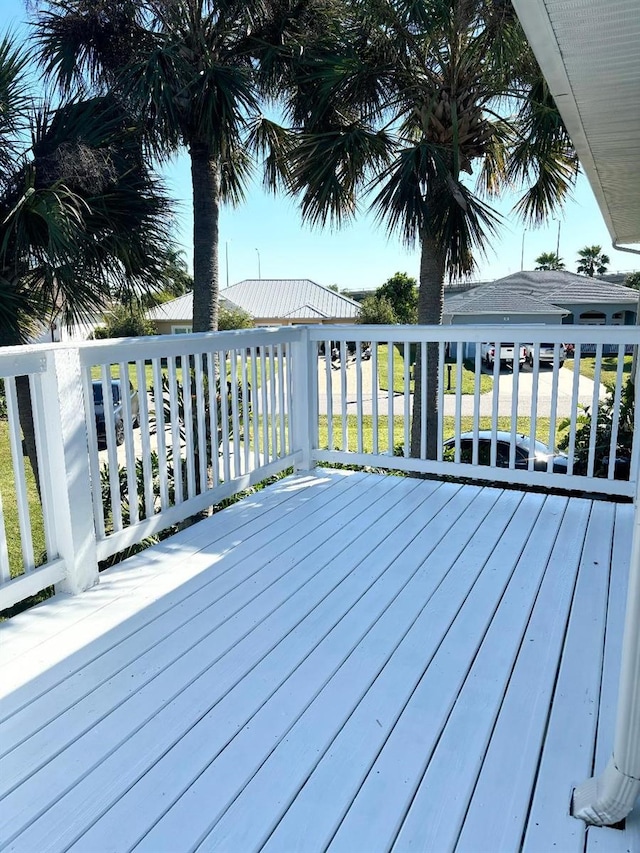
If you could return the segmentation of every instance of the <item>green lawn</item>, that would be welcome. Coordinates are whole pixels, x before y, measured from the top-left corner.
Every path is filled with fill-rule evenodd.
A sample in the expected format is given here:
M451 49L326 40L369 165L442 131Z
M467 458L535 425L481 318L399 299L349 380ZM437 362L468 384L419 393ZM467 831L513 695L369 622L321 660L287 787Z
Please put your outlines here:
M603 356L602 361L600 380L603 385L615 385L618 365L618 356ZM595 362L596 360L594 356L583 356L580 360L580 374L593 380L595 379ZM624 359L623 375L626 380L630 377L632 361L632 355L626 355ZM574 369L574 363L573 359L568 359L565 363L565 367L573 371Z
M362 418L363 452L368 453L373 452L373 417L365 414ZM385 453L388 449L388 416L379 416L378 421L378 450ZM347 432L348 450L357 451L357 415L347 415ZM394 416L393 446L404 445L404 417ZM328 450L328 421L326 415L319 415L319 448ZM537 423L536 437L545 443L549 444L549 418L538 418ZM342 441L342 418L336 415L333 419L333 449L340 448ZM446 416L444 420L443 436L445 440L454 435L455 421L453 416ZM517 432L528 434L530 430L530 422L528 417L520 417L517 423ZM498 418L498 430L511 430L511 417L505 416ZM466 416L461 418L461 432L473 429L473 418ZM488 416L479 419L480 429L487 429L491 427L491 420ZM561 430L556 430L556 446Z
M393 363L393 387L394 393L404 393L404 365L403 346L399 344L394 344ZM382 390L388 390L389 386L388 355L388 344L381 344L378 348L378 369L379 385ZM463 363L462 384L461 394L473 394L475 389L475 374L473 362L467 360ZM456 364L451 363L451 387L447 388L447 371L445 365L445 393L452 394L456 392ZM492 380L491 375L481 374L480 381L480 388L481 394L490 391L492 387ZM410 384L411 393L414 389L414 382L411 378Z
M12 577L22 573L23 559L22 557L14 474L9 443L9 435L8 422L0 420L0 492L2 496L5 525L9 556L9 563ZM26 480L32 527L34 553L37 565L45 550L44 531L40 504L35 482L28 460L25 456Z

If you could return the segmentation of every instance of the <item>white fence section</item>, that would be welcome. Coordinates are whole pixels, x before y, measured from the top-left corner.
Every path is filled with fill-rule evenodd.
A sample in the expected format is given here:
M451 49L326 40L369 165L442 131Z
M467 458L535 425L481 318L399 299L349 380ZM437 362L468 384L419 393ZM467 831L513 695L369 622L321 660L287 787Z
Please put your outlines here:
M633 420L633 408L623 390L631 373L632 350L640 341L639 327L549 326L480 326L457 325L436 327L400 326L311 327L309 335L319 367L313 402L320 414L313 437L315 460L576 490L633 497L638 450L638 427ZM415 364L422 375L419 424L413 424ZM519 356L506 364L488 354L516 352ZM601 380L613 374L615 391L610 399ZM436 408L429 407L429 384L436 382ZM427 458L428 436L434 435L435 458ZM553 454L560 441L565 447L564 454ZM417 453L411 455L412 426ZM531 436L542 444L526 446Z
M0 379L4 380L5 413L0 412L0 447L5 469L0 485L0 610L52 584L73 593L97 581L97 564L292 465L304 469L322 461L633 497L638 466L638 428L626 389L633 349L640 343L638 327L515 326L458 326L434 327L335 326L298 327L16 348L0 350ZM24 454L18 397L22 411L32 409L40 493L36 489L31 462ZM518 352L526 345L527 363L483 362L482 353ZM421 413L414 424L414 387L420 387ZM614 391L608 396L600 380L613 378ZM526 446L528 437L536 437L544 446ZM553 453L558 443L566 449L563 457Z

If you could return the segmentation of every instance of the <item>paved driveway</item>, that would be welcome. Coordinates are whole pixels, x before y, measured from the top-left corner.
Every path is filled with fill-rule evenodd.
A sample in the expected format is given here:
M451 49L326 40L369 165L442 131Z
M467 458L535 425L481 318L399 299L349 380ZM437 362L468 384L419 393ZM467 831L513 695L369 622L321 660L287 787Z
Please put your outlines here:
M563 367L559 372L559 383L556 415L565 418L571 414L573 389L573 371ZM548 417L551 409L553 372L551 368L541 367L539 372L537 416ZM498 408L499 415L512 415L513 375L510 369L502 369L498 384L499 401ZM528 369L519 373L518 394L518 411L520 415L530 414L533 388L533 374ZM362 410L364 414L372 414L372 401L376 390L372 382L372 361L362 361ZM347 402L347 413L356 413L357 385L355 359L349 359L346 370ZM325 362L323 357L318 364L319 398L319 409L321 414L327 414L327 386ZM579 376L578 399L581 405L593 406L594 382L587 377ZM341 371L331 369L333 412L339 414L341 403ZM493 390L480 396L480 415L491 416L493 409ZM378 414L386 414L388 410L388 392L377 388ZM472 415L474 410L474 395L462 395L462 415ZM448 393L445 397L445 415L455 414L456 397ZM404 410L404 394L395 394L393 402L394 414L401 414ZM605 394L605 387L600 385L597 393L600 398Z

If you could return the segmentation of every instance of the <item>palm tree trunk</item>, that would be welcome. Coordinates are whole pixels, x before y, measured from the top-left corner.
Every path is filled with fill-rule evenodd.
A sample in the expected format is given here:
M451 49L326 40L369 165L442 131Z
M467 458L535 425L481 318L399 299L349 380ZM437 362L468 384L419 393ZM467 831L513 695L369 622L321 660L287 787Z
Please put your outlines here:
M445 256L436 241L425 234L421 234L420 283L418 297L418 325L440 325L442 321L444 288ZM427 348L427 364L424 373L427 382L426 411L426 459L436 459L438 446L438 343L428 343ZM411 441L411 457L420 458L421 443L422 399L421 390L422 386L423 370L419 348L416 356Z
M216 331L218 327L219 293L219 268L218 263L220 184L220 165L212 155L208 143L193 143L190 148L193 194L194 234L194 286L193 309L193 331Z

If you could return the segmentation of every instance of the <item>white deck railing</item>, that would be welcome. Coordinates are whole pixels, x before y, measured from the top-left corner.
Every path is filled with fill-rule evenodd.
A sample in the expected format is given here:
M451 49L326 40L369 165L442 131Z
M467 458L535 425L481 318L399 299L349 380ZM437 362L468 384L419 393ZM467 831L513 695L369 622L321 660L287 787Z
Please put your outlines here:
M511 326L376 327L318 326L94 342L72 347L53 345L0 350L0 378L4 378L8 420L0 423L0 439L13 471L13 486L0 494L0 600L1 609L49 585L74 592L96 583L97 563L290 466L305 469L324 461L628 496L634 495L638 448L638 425L624 421L622 390L629 366L623 355L640 342L640 331L637 327ZM438 380L436 417L426 419L427 387L422 383L422 416L418 431L419 455L410 456L414 361L425 364L434 359ZM23 456L15 377L27 377L33 412L41 495L38 499L28 462ZM551 459L540 469L533 457L523 463L516 453L521 432L536 437L552 448L566 435L567 473L553 473ZM480 344L508 337L510 343L531 345L533 368L482 365ZM608 357L615 363L615 392L609 414L601 383ZM537 355L542 342L555 344L552 366L539 367ZM119 382L121 399L97 412L95 400L110 400L112 382ZM575 358L560 366L561 344L575 344ZM435 459L427 459L428 432L437 431ZM9 556L8 540L19 541L19 552ZM585 411L599 415L585 421ZM597 430L598 418L609 426ZM593 381L580 375L592 371Z

